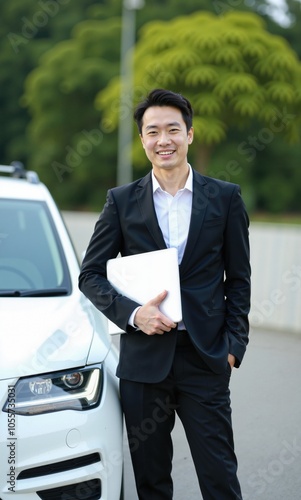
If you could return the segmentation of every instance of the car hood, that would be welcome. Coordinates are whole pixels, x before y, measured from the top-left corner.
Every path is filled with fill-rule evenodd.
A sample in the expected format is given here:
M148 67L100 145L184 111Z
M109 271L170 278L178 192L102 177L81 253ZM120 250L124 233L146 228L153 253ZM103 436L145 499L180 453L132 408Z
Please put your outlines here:
M106 357L110 344L105 333L103 319L93 311L93 306L81 295L62 297L32 298L26 297L0 298L0 378L5 379L67 369L87 365L90 356L100 362ZM103 329L103 338L99 337L101 329ZM97 353L91 352L97 348Z

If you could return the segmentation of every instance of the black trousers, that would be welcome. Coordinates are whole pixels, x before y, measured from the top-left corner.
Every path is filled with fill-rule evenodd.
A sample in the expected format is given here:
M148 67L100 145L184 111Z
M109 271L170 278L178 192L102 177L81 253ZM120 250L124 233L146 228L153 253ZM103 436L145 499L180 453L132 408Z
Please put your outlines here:
M178 341L172 369L167 378L160 383L150 384L120 380L120 391L138 496L140 500L171 500L173 496L173 487L171 475L173 451L171 432L174 426L176 412L181 420L187 437L202 494L204 500L237 500L242 499L240 487L237 477L237 462L234 449L231 415L229 384L231 369L228 365L226 372L220 375L213 373L202 360L190 341L187 333L178 333Z

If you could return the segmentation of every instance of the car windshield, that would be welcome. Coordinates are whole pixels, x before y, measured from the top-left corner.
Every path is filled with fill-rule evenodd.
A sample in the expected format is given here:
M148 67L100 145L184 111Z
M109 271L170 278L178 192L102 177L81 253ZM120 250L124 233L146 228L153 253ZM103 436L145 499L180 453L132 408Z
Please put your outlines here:
M16 296L40 296L69 294L71 290L71 283L67 265L59 238L46 204L42 201L35 201L0 199L0 295Z

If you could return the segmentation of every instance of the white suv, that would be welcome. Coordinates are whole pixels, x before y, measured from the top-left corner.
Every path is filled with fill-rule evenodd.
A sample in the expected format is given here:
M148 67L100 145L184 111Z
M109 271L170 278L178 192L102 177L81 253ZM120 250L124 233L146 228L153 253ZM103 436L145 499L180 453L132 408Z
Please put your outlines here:
M17 166L0 166L0 211L0 447L0 500L16 498L23 500L75 500L118 500L123 499L122 418L115 372L117 361L117 353L107 332L107 321L79 291L77 283L79 267L75 252L60 214L50 194L34 172L27 172Z

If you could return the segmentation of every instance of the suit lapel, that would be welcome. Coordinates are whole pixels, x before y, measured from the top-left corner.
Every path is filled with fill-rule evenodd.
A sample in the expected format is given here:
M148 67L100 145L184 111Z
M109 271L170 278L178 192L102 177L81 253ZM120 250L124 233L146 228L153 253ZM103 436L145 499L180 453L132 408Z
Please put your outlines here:
M196 242L200 232L210 196L206 179L201 175L193 170L193 197L191 217L187 242L183 258L180 267L182 272L189 263L191 253L194 251ZM154 207L151 176L150 172L139 183L136 190L136 197L141 216L150 233L159 249L165 249L166 245L160 228L157 219Z
M165 249L166 245L160 228L157 219L154 206L152 189L151 172L142 178L136 190L136 196L138 205L140 210L141 216L154 240L159 249Z
M197 172L193 170L193 196L191 216L188 236L186 245L182 261L180 267L181 273L189 263L190 258L191 254L195 249L196 242L200 232L208 204L210 194L207 188L207 182L205 178Z

